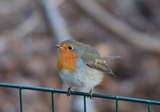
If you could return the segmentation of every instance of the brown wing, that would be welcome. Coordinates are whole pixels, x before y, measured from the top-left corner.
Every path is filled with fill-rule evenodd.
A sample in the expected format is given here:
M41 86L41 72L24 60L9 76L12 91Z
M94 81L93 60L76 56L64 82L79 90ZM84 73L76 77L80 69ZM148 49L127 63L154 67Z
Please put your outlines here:
M87 66L88 65L90 67L97 69L108 74L112 76L116 76L115 75L110 68L106 63L106 61L102 58L100 58L100 56L87 53L87 54L81 57L82 59L82 61L83 59Z

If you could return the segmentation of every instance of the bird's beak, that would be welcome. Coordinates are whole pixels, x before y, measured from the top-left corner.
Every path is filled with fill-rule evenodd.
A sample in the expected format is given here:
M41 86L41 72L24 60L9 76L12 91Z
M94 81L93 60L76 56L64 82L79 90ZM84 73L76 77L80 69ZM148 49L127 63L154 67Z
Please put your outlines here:
M55 47L60 48L62 47L59 45L55 45Z

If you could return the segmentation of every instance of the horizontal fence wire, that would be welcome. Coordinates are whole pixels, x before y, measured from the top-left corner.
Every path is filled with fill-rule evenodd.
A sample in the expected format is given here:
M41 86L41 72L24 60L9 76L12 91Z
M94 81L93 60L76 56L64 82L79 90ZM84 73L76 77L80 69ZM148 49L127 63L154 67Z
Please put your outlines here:
M23 95L22 90L33 90L37 91L50 92L51 94L52 110L52 112L54 112L54 93L68 94L67 93L67 91L65 90L50 88L42 87L32 86L28 86L16 84L2 83L0 83L0 87L4 87L11 88L19 89L19 96L20 108L20 112L23 112L23 108L22 93ZM95 98L110 99L115 100L116 104L115 102L116 108L116 112L119 112L119 101L138 102L137 103L149 104L148 105L148 112L151 112L151 106L154 105L160 105L160 101L152 100L145 99L135 98L128 97L118 96L103 94L99 94L93 93L92 97ZM86 101L87 93L83 92L71 91L72 96L73 95L76 95L83 96L84 106L84 112L86 112L87 104L86 106Z

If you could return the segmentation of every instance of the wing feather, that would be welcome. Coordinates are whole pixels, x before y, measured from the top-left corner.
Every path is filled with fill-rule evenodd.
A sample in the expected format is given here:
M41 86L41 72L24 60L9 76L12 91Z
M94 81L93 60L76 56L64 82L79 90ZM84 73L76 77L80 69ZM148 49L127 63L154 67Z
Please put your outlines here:
M92 68L94 68L106 73L112 76L116 76L115 75L110 68L106 63L106 60L105 60L99 56L96 56L92 54L87 53L89 54L86 55L81 57L85 64Z

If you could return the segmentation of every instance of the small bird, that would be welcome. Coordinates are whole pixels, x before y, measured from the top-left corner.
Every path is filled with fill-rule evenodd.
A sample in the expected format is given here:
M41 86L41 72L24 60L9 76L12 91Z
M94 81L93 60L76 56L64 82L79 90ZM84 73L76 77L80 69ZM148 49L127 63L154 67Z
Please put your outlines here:
M107 60L115 59L117 58L121 58L118 56L114 56L100 57L100 55L97 50L93 47L89 45L81 43L75 40L71 39L63 41L60 45L56 45L54 46L60 49L59 57L57 63L58 72L60 76L64 83L68 85L69 87L67 90L67 96L70 96L71 94L71 88L74 87L83 87L90 88L90 90L87 96L88 97L91 99L92 98L92 94L93 88L101 82L104 76L104 73L106 73L112 76L116 76L115 75L110 68L106 63Z

